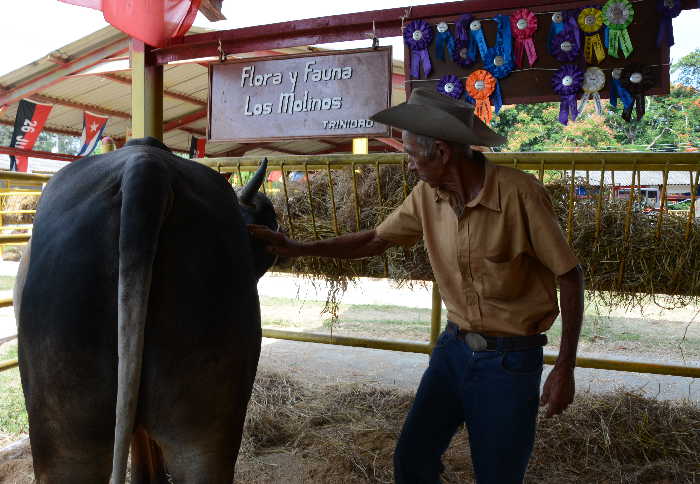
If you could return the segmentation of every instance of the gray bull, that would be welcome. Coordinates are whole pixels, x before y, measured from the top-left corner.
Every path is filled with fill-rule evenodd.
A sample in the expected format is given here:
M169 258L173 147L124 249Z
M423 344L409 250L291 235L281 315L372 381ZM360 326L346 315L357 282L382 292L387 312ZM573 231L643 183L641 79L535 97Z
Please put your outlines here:
M39 203L31 243L21 264L15 291L20 369L29 420L30 437L36 478L39 483L123 483L130 443L132 451L132 483L231 483L260 350L261 334L257 281L274 261L259 243L250 240L245 225L253 222L277 228L274 210L268 199L257 192L265 174L263 166L237 197L224 178L210 169L173 155L160 141L150 138L130 141L123 149L77 161L58 172L47 185Z

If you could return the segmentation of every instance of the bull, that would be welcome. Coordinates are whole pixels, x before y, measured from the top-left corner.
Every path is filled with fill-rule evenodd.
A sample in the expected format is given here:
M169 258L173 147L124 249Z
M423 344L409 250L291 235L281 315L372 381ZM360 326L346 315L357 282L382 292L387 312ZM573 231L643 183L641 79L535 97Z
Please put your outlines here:
M19 365L29 422L29 430L36 480L40 483L124 483L130 445L132 483L231 483L260 352L261 330L257 282L274 261L261 244L250 239L245 224L256 223L278 228L273 205L258 190L265 176L266 161L237 195L223 177L210 169L177 156L154 137L129 141L122 149L76 161L58 172L46 186L39 203L31 240L21 263L15 287L15 309L18 323Z

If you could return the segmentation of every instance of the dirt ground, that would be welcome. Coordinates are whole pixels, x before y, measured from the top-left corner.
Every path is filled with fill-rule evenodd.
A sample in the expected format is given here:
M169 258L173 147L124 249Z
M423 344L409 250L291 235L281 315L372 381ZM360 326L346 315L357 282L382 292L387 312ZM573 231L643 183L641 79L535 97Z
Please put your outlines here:
M259 366L260 372L284 374L313 387L359 384L410 395L415 390L428 361L428 355L269 339L264 338ZM314 284L279 275L267 275L259 284L264 321L284 321L283 329L310 329L294 322L316 320L313 332L329 332L328 327L318 309L318 301L325 300L325 287L321 284ZM694 379L661 375L652 375L577 368L576 373L577 388L580 394L598 394L623 389L663 401L688 399L696 404L700 401L700 385ZM430 288L396 289L384 281L366 280L360 285L350 288L343 298L343 303L370 305L360 316L370 320L386 317L381 305L404 306L404 310L392 313L392 318L408 321L423 318L431 303ZM271 448L239 463L239 473L244 476L264 472L267 478L255 482L342 482L331 480L305 480L297 477L309 474L308 461L287 450ZM581 347L581 356L657 361L682 364L700 365L700 360L694 353L684 361L675 347L662 344L641 356L638 351L639 341L609 344L594 339ZM25 435L10 435L0 442L0 483L31 483L31 459ZM692 336L698 331L697 308L688 308L667 312L650 308L641 312L619 311L618 316L628 318L631 322L651 319L661 323L664 330L682 335L690 330ZM382 329L370 337L427 340L427 335L422 327L407 325L400 330L401 324ZM0 337L14 334L16 330L12 308L0 309ZM288 307L275 307L276 298L296 298L299 303L291 313ZM17 264L0 263L0 275L13 275ZM353 323L340 325L336 334L354 334ZM0 291L0 297L11 297L10 291ZM546 367L543 376L544 381L551 367ZM556 346L549 346L548 351L556 351ZM639 482L673 482L660 480Z

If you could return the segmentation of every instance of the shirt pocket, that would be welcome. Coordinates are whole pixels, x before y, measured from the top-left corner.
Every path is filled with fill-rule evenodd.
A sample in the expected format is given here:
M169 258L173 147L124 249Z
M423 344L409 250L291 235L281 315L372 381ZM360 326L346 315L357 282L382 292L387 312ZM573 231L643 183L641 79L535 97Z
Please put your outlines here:
M527 288L528 274L528 268L527 259L524 253L521 253L509 260L502 261L487 257L483 258L483 272L482 279L483 295L487 298L508 300L517 298L526 292Z

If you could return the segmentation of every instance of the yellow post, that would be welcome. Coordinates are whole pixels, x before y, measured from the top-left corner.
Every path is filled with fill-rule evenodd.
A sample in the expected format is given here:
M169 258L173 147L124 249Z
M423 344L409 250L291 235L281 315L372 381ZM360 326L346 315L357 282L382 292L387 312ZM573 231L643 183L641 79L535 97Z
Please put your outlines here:
M431 321L430 344L431 348L435 346L441 330L441 305L442 303L439 288L437 283L433 281L432 290L432 298Z
M150 48L141 41L131 38L130 57L132 84L132 135L137 138L151 136L163 141L163 67L150 64Z

